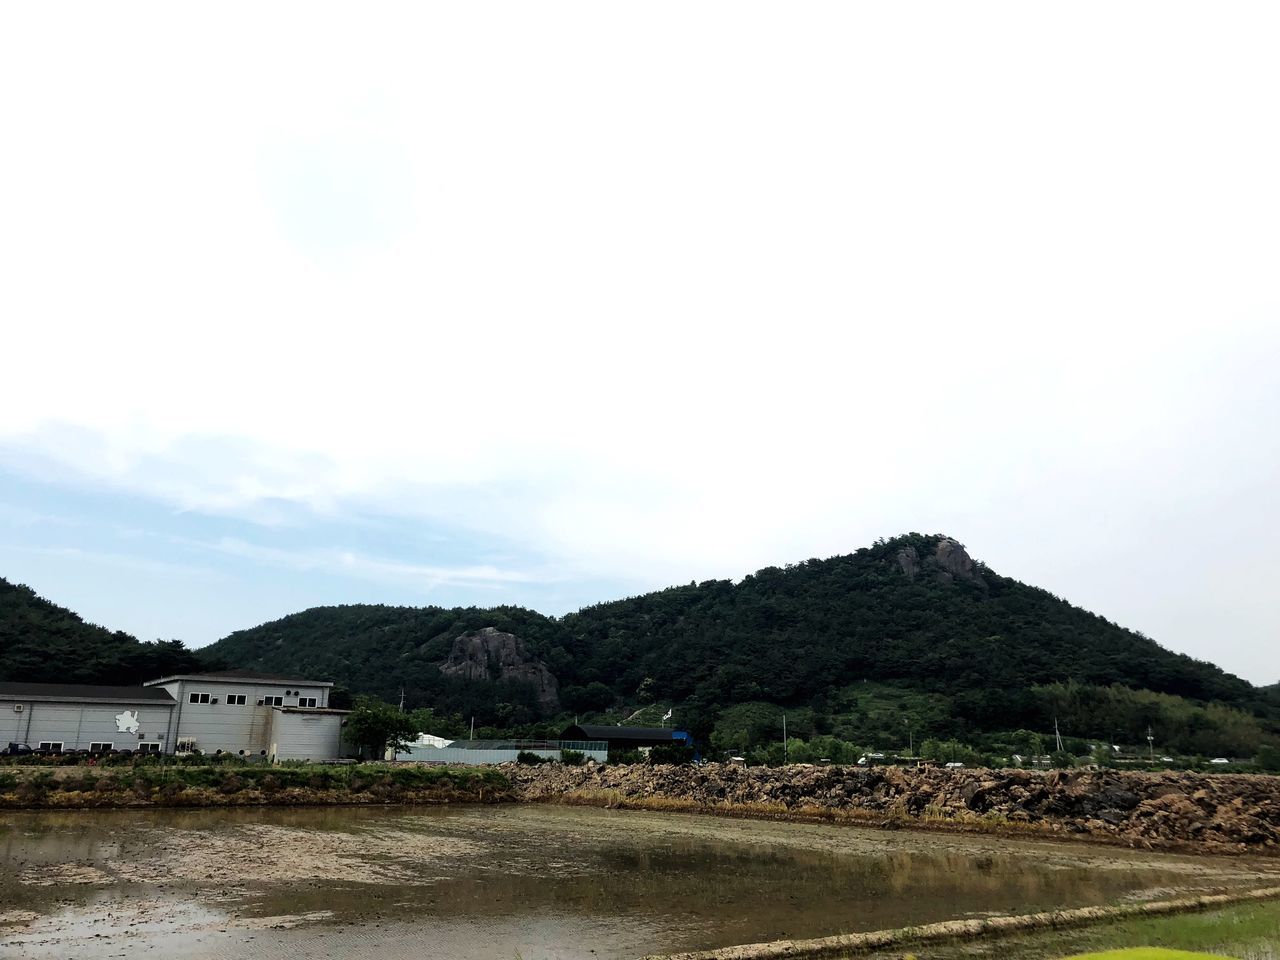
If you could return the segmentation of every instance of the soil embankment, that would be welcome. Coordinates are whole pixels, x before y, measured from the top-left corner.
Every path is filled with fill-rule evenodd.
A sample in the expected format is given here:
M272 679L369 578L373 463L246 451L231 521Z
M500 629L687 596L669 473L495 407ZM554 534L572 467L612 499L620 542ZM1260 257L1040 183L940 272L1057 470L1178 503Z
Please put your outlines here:
M1075 771L966 770L792 766L780 768L744 768L732 765L672 766L546 765L505 769L520 799L799 820L825 820L1074 837L1151 849L1192 849L1213 852L1280 853L1280 778L1265 775Z
M0 809L49 809L155 807L301 806L388 804L483 803L515 800L508 779L494 768L456 768L391 767L384 765L273 767L140 765L111 768L63 767L0 768Z
M813 820L1087 839L1149 849L1280 854L1280 778L1263 775L1078 771L966 770L792 766L780 768L744 768L732 765L670 766L548 763L540 766L456 767L389 765L270 767L222 766L0 767L0 809L148 807L281 806L447 803L550 802L788 820Z

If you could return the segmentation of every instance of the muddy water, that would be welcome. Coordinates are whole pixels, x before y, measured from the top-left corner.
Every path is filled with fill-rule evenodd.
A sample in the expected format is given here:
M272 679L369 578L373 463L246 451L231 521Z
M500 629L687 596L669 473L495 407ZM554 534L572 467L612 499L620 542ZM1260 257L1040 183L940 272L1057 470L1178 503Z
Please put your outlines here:
M168 810L0 814L0 958L221 957L250 953L255 957L601 959L791 937L806 937L1002 912L1018 912L1163 896L1173 891L1214 890L1256 882L1261 868L1250 863L1143 854L1094 847L805 824L777 824L677 815L544 806L493 807Z

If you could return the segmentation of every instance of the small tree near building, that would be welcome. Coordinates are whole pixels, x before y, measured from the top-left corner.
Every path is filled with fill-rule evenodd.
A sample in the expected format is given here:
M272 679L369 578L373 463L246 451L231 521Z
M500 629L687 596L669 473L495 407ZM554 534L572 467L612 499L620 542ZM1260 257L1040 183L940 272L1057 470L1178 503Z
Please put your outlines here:
M420 732L412 714L403 713L397 708L374 698L363 697L356 699L356 705L346 722L346 738L376 759L381 759L389 746L399 750L404 749Z

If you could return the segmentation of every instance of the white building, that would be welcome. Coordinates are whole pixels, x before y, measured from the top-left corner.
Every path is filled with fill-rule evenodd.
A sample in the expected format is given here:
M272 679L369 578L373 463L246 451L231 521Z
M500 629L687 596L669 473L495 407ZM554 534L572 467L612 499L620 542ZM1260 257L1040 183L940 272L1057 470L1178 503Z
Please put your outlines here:
M329 709L328 700L331 683L245 671L228 671L163 677L134 688L53 684L0 683L0 748L9 743L45 750L125 750L173 754L192 751L264 756L273 759L336 759L349 752L342 744L342 726L347 712Z
M425 733L420 733L418 737L409 746L429 747L445 748L456 741Z
M166 690L140 687L24 683L0 682L0 749L10 744L57 752L75 749L98 751L128 749L138 752L172 752L173 714L174 700Z

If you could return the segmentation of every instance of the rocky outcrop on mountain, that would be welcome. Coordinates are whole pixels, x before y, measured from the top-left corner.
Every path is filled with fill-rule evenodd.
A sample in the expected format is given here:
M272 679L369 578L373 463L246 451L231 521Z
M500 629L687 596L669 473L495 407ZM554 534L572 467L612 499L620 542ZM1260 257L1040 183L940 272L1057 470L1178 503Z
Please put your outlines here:
M557 681L545 664L529 655L522 639L513 634L497 630L494 626L455 637L447 660L438 667L445 675L473 681L508 682L527 684L533 687L539 706L551 714L561 709Z
M915 546L908 544L899 548L894 557L900 571L910 580L914 581L922 569L932 570L938 580L945 583L951 583L957 580L972 582L984 588L987 586L978 566L968 554L964 546L954 539L943 537L938 541L931 557L922 560L919 552Z
M919 554L913 545L900 548L896 555L896 560L901 570L910 580L914 580L920 566Z
M971 581L985 588L986 584L978 568L962 544L953 539L944 537L937 543L934 558L940 569L939 577L949 582L954 579Z
M793 765L781 768L749 768L718 764L676 766L547 764L535 767L514 765L504 770L524 800L598 800L612 805L697 810L716 813L859 820L890 826L946 826L1074 836L1148 848L1190 847L1280 854L1280 778L1261 775L1150 774L1110 771L954 770Z

